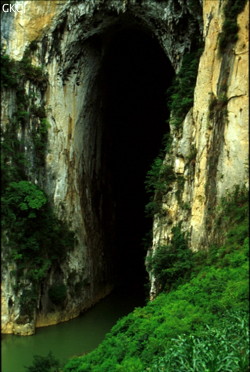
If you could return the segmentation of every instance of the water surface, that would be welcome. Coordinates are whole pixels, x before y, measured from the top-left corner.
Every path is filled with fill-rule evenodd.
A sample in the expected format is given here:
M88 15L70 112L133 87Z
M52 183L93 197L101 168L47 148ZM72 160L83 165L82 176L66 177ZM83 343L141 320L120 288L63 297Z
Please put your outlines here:
M143 305L143 299L135 294L130 294L122 292L118 292L112 294L76 319L54 326L38 328L35 335L29 336L2 335L2 372L26 372L25 366L32 365L33 355L47 355L51 350L55 357L64 363L70 357L76 355L81 355L94 349L103 340L105 335L112 327L118 319L132 311L134 307Z

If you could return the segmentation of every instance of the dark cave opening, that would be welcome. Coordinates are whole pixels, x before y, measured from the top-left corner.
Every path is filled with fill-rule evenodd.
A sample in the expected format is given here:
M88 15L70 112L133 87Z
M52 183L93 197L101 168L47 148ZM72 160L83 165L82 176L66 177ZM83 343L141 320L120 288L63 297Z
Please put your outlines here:
M174 71L166 55L152 34L138 28L124 28L109 34L107 46L100 75L103 93L102 102L103 113L102 148L102 166L104 170L104 198L102 215L104 234L104 247L114 266L116 284L125 286L129 289L134 288L143 289L146 279L145 260L146 250L142 243L143 239L152 227L152 219L145 217L145 206L148 201L148 196L145 192L145 177L153 160L158 154L161 147L163 135L169 131L167 120L169 116L166 98L166 90L169 86L174 75Z

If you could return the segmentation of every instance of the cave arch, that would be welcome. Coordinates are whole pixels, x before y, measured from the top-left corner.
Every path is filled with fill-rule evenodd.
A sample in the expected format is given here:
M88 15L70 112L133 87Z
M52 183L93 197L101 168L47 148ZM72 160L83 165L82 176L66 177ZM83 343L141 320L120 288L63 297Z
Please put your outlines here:
M91 169L86 170L83 190L89 189L88 197L83 193L83 198L87 236L87 244L93 264L96 277L100 283L112 282L118 284L126 283L134 287L136 283L141 287L145 279L145 269L144 264L146 252L143 247L142 240L152 226L152 220L146 219L144 210L147 199L144 188L145 176L153 160L158 154L162 141L163 135L169 131L167 120L169 113L167 108L166 91L174 75L174 71L168 58L151 31L136 24L136 21L126 16L103 33L92 38L88 43L101 51L101 63L96 76L95 81L89 94L91 104L87 105L88 109L88 137L91 142L90 147L94 151L87 157L94 159ZM86 179L90 180L86 186Z

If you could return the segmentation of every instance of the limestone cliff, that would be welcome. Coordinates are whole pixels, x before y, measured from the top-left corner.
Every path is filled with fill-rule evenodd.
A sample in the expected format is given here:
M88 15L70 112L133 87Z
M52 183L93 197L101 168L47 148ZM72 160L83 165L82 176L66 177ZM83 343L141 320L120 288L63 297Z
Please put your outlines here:
M171 191L163 197L162 209L165 216L156 216L154 221L153 238L154 236L153 251L159 245L168 243L171 239L173 226L181 222L183 230L189 234L190 247L194 250L206 249L214 238L213 224L219 199L236 185L248 185L248 53L248 2L244 12L238 16L239 31L238 40L230 54L227 66L227 117L211 115L211 102L216 96L218 113L221 114L223 109L219 102L223 75L225 80L225 60L229 54L220 55L218 46L219 36L222 30L223 20L223 14L220 2L208 1L203 2L203 16L205 48L200 60L194 99L194 105L184 120L182 133L175 135L171 152L166 155L165 161L171 163L177 176L183 176L181 198L176 197L180 186L177 182L173 182ZM153 298L156 291L154 284L154 278L152 278L151 294Z
M213 227L211 223L215 207L219 198L236 184L243 184L247 182L246 163L248 156L247 132L248 72L247 6L238 17L239 30L238 40L227 58L218 54L218 41L223 22L223 8L220 1L204 0L202 5L199 1L108 0L82 1L26 1L22 12L3 14L3 44L9 56L21 61L27 47L35 40L36 48L31 52L33 66L44 66L47 78L46 90L36 88L37 102L44 105L49 124L44 167L27 172L31 181L39 184L46 192L59 219L66 223L75 236L75 242L65 257L49 271L41 286L36 299L36 307L30 319L20 319L20 305L14 289L15 280L10 274L17 264L8 262L2 270L2 332L26 335L34 333L36 327L57 323L74 317L106 295L112 290L116 276L113 257L116 253L113 226L117 217L111 184L112 175L107 170L106 148L103 143L109 136L103 131L104 89L101 72L113 35L128 29L135 33L141 30L159 45L177 74L181 65L183 55L196 47L198 39L204 39L205 45L200 61L195 92L194 105L185 118L181 132L169 125L174 140L170 151L166 156L165 162L172 165L176 176L183 179L181 191L177 194L180 183L174 181L169 192L162 198L162 211L154 217L152 252L162 242L168 242L171 237L172 227L181 221L183 230L190 232L190 248L195 250L205 248L213 238ZM68 287L66 300L63 308L51 306L47 289L58 279ZM15 93L5 86L3 90L2 121L5 129L15 110ZM219 117L221 86L227 69L227 117ZM151 278L151 296L157 291L153 278ZM27 144L33 133L27 129L25 136ZM211 114L211 102L216 99L215 112ZM25 89L29 93L33 83L28 81Z

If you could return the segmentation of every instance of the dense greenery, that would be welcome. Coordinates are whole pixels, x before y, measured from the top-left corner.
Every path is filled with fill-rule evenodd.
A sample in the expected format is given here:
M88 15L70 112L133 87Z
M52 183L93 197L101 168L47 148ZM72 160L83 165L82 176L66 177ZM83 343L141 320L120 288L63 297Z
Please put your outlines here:
M238 39L238 35L239 27L237 23L237 17L244 9L247 2L247 0L227 0L225 1L224 10L224 16L225 18L223 23L222 32L220 36L219 43L219 51L222 55L227 50L228 46L235 43Z
M247 312L228 312L215 327L206 326L204 330L197 335L188 334L181 335L176 338L170 340L168 344L168 350L163 357L156 359L158 360L147 370L151 372L157 372L161 371L174 372L178 371L183 372L209 371L213 372L222 371L248 371L248 342L249 338L248 319Z
M187 280L187 277L190 275L193 264L192 257L192 252L188 247L187 240L181 230L181 226L175 226L172 230L173 235L172 240L170 244L157 247L155 254L148 257L147 260L147 267L150 272L155 276L157 283L157 287L165 290L169 290L178 285L182 282Z
M16 289L18 290L20 283L19 278L26 278L32 282L32 288L24 291L20 299L21 309L21 313L31 315L36 302L36 292L37 286L46 276L52 264L56 265L58 261L63 259L66 255L66 253L73 245L73 233L69 232L62 222L59 221L54 215L45 193L34 184L25 180L17 182L11 182L4 192L1 198L2 206L2 231L7 232L3 239L3 243L5 247L8 261L17 263L17 268L13 273L17 279ZM57 304L60 302L58 296L53 302Z
M34 355L32 365L28 367L25 367L27 371L28 372L59 372L59 363L51 352L46 356Z
M145 307L136 309L117 323L96 350L84 356L69 360L62 371L67 372L115 372L119 371L128 372L189 371L195 372L206 371L217 372L222 371L247 372L248 366L248 273L248 192L244 189L236 188L234 192L223 199L218 210L218 217L215 221L220 237L224 234L222 241L207 251L201 251L184 258L180 255L179 264L183 263L183 259L192 264L192 269L180 285L177 281L172 291L163 292L153 301L148 303ZM185 238L177 231L184 252ZM164 274L164 266L159 265L158 270ZM178 260L173 263L174 268L178 267ZM166 259L166 270L169 267ZM170 255L168 250L165 255Z
M12 59L1 49L0 62L1 60L1 84L3 87L20 89L20 82L22 86L23 80L29 80L40 87L40 88L45 89L47 84L47 78L44 72L42 67L37 67L32 64L31 57L31 53L35 48L32 42L31 47L27 48L22 59L19 61Z

